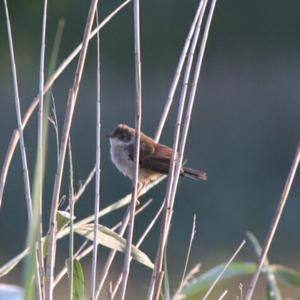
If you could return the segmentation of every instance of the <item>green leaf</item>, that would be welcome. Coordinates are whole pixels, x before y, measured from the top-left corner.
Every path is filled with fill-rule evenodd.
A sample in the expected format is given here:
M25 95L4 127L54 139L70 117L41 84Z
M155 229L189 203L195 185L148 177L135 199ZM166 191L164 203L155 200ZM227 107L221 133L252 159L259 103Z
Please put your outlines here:
M58 231L71 222L71 217L70 213L69 213L65 211L58 211L57 214L56 218L57 222L57 231ZM73 221L75 218L76 217L73 217Z
M29 252L29 248L26 248L25 250L16 256L7 263L0 267L0 278L8 273L15 268L15 267ZM121 208L130 203L131 197L131 193L124 197L100 211L100 218L115 211L116 210ZM166 176L162 176L148 185L147 185L141 194L145 194L149 190L166 178ZM94 214L74 224L74 227L78 227L77 228L94 220ZM57 239L61 239L69 234L70 230L69 226L65 228L60 230L59 230L57 235ZM44 258L47 254L47 235L43 238L44 240L43 248L43 252Z
M40 201L39 197L42 192L44 178L45 172L47 151L48 131L49 100L50 98L48 93L48 97L46 94L44 101L44 111L42 111L43 134L42 143L43 147L38 147L36 159L35 168L33 179L32 197L33 205L33 216L27 234L27 245L29 249L29 254L26 258L24 271L23 276L24 295L24 299L30 299L34 298L34 284L32 284L36 267L36 260L35 245L37 241L39 227L40 217ZM60 45L62 30L57 31L56 37L59 36L59 42L55 46L52 53L59 49ZM52 68L55 69L57 59L57 55L51 56L50 69L52 63Z
M270 266L272 273L274 273L275 277L282 282L293 286L297 288L300 288L300 273L293 269L280 265L274 265L274 264Z
M84 298L84 276L82 268L80 263L79 260L75 259L73 262L73 291L72 296L73 294L73 300L83 300ZM70 271L70 259L67 259L68 273L70 277L69 269Z
M225 263L224 263L217 266L202 274L193 280L184 287L181 291L180 296L184 299L191 296L198 294L205 291L206 289L210 287L220 273L221 273L225 266ZM248 262L235 262L230 265L225 272L220 280L220 282L225 280L244 275L249 275L254 273L256 269L256 264Z
M56 216L57 224L57 232L58 232L71 222L71 217L69 212L63 211L58 211ZM46 235L43 239L43 255L44 259L47 255L48 245L48 235ZM73 217L73 221L75 218L76 217Z
M99 224L98 227L98 244L100 244L111 249L118 250L116 251L124 252L126 247L126 240L115 232L108 228L104 226ZM153 264L147 255L140 250L134 246L132 246L131 253L132 257L137 261L152 269L154 268ZM86 224L81 226L73 229L76 233L83 236L92 241L93 241L93 228L94 228L93 224Z
M268 282L268 289L267 293L269 292L270 299L278 300L282 300L282 297L277 283L275 277L270 268L270 264L267 256L265 259L264 266L263 270L266 275ZM256 254L259 259L262 251L262 248L254 234L251 232L247 232L247 236L252 244L256 253Z

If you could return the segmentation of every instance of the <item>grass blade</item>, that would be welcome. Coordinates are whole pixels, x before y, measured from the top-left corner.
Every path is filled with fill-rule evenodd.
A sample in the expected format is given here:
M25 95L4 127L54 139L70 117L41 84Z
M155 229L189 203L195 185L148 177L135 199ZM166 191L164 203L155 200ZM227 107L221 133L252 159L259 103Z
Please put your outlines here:
M58 231L57 239L60 239L64 237L69 234L70 229L69 227L63 228L66 225L70 223L70 214L64 211L58 211L57 215L57 219ZM21 262L23 258L25 258L29 251L28 247L19 254L13 258L7 263L0 267L0 278L8 273L15 268L19 262ZM111 213L125 206L129 203L131 198L131 194L129 194L103 209L99 213L99 218ZM158 184L167 177L162 176L157 179L148 185L142 190L141 195L145 194L151 189ZM89 216L74 224L74 228L77 228L85 224L92 222L94 218L94 214ZM47 253L47 237L44 237L45 241L44 248L44 253ZM76 193L75 198L76 198Z
M210 287L225 267L225 262L219 265L202 274L193 280L184 287L179 295L184 299L202 293ZM241 276L246 275L253 274L256 268L256 264L249 262L235 262L230 265L225 272L219 282Z
M78 259L73 260L73 265L71 268L71 262L72 262L69 258L67 261L68 269L68 271L69 277L73 276L73 280L72 299L75 300L84 300L84 276L82 268L80 263ZM73 270L72 273L72 275L70 274L71 270Z
M277 279L281 281L282 282L300 289L300 273L293 269L280 265L272 265L271 264L270 269Z
M245 300L251 300L258 280L261 271L270 248L280 220L287 201L288 196L297 171L300 160L300 143L299 141L296 151L293 162L292 162L288 176L278 204L266 239L263 248L256 271L252 278L247 291L245 298Z
M282 298L281 294L274 275L271 270L268 258L266 257L264 265L264 271L266 274L267 279L269 284L268 285L268 294L277 300L281 300ZM249 232L247 232L247 236L252 244L255 250L257 256L260 257L262 250L261 246L256 238L253 233Z
M126 248L126 240L115 232L108 228L104 226L99 224L98 227L98 243L106 247L122 252L124 252ZM131 256L137 261L141 263L150 268L153 268L153 264L147 255L133 245L131 248ZM93 239L93 224L87 224L75 229L76 233L83 236L92 241Z

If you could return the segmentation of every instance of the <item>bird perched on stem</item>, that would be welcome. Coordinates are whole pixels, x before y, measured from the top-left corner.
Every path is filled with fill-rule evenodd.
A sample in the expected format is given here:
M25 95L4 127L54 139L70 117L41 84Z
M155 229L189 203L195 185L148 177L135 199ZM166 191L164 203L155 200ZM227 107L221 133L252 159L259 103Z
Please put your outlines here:
M141 187L155 179L162 174L168 174L173 150L167 146L156 142L151 138L141 132L140 141L139 174L139 184ZM110 152L112 161L120 172L132 179L134 175L135 164L134 163L134 147L135 129L123 124L119 124L110 135L107 135L110 141ZM206 180L207 177L206 173L200 170L193 169L183 166L181 169L180 175L189 177L198 180Z

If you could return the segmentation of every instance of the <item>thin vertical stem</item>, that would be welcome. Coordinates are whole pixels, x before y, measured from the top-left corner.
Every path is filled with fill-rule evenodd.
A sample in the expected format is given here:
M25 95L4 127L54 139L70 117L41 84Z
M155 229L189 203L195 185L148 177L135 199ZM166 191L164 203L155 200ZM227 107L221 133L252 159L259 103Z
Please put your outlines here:
M244 239L232 256L229 260L225 265L223 269L214 281L210 287L207 291L202 299L203 300L207 300L208 298L208 297L213 289L219 281L229 266L233 261L241 250L245 244L246 242Z
M98 0L91 0L90 8L84 32L82 48L75 75L74 82L69 94L65 118L60 146L59 161L57 168L52 199L48 240L47 275L46 282L46 300L53 300L53 287L54 269L56 253L56 234L57 227L56 216L58 208L63 171L67 145L77 98L81 80L86 57L89 42L89 38L91 31L96 9L97 7Z
M204 0L199 2L199 8L200 12L197 21L191 46L188 57L187 64L184 76L182 89L181 92L177 117L174 135L173 148L172 156L169 171L168 181L166 193L165 209L163 219L161 230L160 241L157 253L155 265L152 276L148 292L148 299L152 299L156 293L154 291L158 289L158 284L161 277L159 275L162 271L163 256L168 235L169 229L169 223L170 217L173 207L174 200L172 198L173 193L174 189L177 185L176 180L177 182L180 176L176 176L175 169L178 162L178 149L182 119L185 105L187 90L194 57L194 54L198 40L202 23L205 10L206 9L207 1Z
M100 164L101 152L100 143L101 137L100 139L101 127L101 116L100 111L101 113L100 82L100 44L99 31L97 34L97 93L96 110L97 114L96 135L96 171L95 192L94 215L95 216L94 223L94 227L93 250L92 268L91 277L91 292L90 292L92 300L96 299L96 281L97 267L98 237L98 227L97 229L99 215L100 203ZM98 9L96 12L96 22L98 27Z
M120 291L120 298L121 300L125 299L126 290L128 278L130 270L131 254L131 249L133 237L134 225L134 220L137 198L138 173L139 171L140 144L141 124L142 102L141 75L141 64L140 41L140 7L139 0L134 0L133 3L134 25L134 41L135 63L135 81L136 85L135 96L135 138L134 157L135 167L133 179L132 192L132 197L130 205L130 212L129 217L128 232L126 244L126 248L124 261L122 274L123 273L122 281Z
M270 229L265 242L263 248L257 268L255 273L252 278L248 289L244 300L249 300L252 298L256 284L257 282L263 266L272 242L277 228L285 206L288 196L298 168L300 159L300 142L297 147L296 153L287 178L282 194L272 221Z
M100 296L101 290L102 290L103 286L108 274L108 272L110 268L114 258L117 251L115 250L111 250L113 251L110 251L109 255L105 263L105 265L102 271L101 278L97 289L96 298L97 300ZM125 232L128 225L130 213L130 208L128 208L122 221L121 226L118 231L119 236L123 236Z
M30 236L31 230L33 213L32 208L32 202L29 176L25 144L23 132L20 102L18 84L16 65L15 61L13 41L12 37L11 26L8 8L7 4L7 0L2 0L4 1L7 29L8 34L9 48L11 64L13 80L15 103L16 114L18 127L18 131L20 139L20 148L22 164L23 172L23 177L25 189L25 194L27 209L28 221L29 223L28 230ZM33 259L30 263L35 265L36 273L37 286L38 296L42 300L41 281L39 270L39 266L36 255L36 249L34 243L31 249L33 255ZM31 272L31 266L29 264L29 261L27 261L27 269L30 274ZM26 296L32 292L30 291L26 291ZM31 279L31 275L30 278L26 278L28 283Z
M190 238L189 242L189 246L188 249L185 263L183 273L182 275L180 284L178 290L181 290L183 286L184 280L186 276L187 267L188 265L191 251L193 242L195 237L196 231L196 216L194 213L192 229Z
M100 281L98 286L97 289L96 298L97 300L100 296L101 291L104 285L104 283L106 279L110 268L114 258L117 251L115 250L111 250L107 259L106 260L105 264L100 277ZM115 231L118 227L119 228L118 233L120 236L123 236L127 227L129 219L129 208L128 208L123 218L123 220L116 225L111 229ZM151 199L148 201L142 206L137 210L136 209L135 213L136 216L146 208L152 201Z
M32 205L30 185L29 174L28 170L26 150L25 145L23 132L22 123L20 103L17 74L15 59L14 54L14 49L11 29L10 20L7 3L7 0L3 0L4 2L6 18L8 36L10 55L11 64L13 80L14 91L15 105L18 129L20 140L20 148L22 163L23 171L23 175L25 190L25 194L27 207L28 219L31 220L32 216Z
M228 290L225 290L220 296L218 299L219 300L223 300L227 294L228 292Z
M275 300L283 300L275 275L273 271L270 267L270 263L268 257L265 258L264 266L263 266L267 280ZM260 258L262 251L262 249L258 241L252 232L247 232L246 234L248 238L251 242L254 248L256 255Z
M158 218L161 214L163 210L164 204L163 202L161 206L154 217L151 221L142 235L138 241L136 245L137 248L139 248L155 224ZM117 292L122 280L122 274L120 274L120 275L117 282L112 294L112 299L114 298ZM132 260L132 258L129 259Z
M74 255L74 259L75 258L79 260L87 255L91 252L93 251L93 244L86 248L85 247L86 243L87 245L87 240L86 240L77 251ZM109 258L108 258L103 269L102 274L98 288L97 287L96 299L98 299L100 294L102 285L101 281L103 280L105 281L107 274L108 276L108 271L110 267L111 263L108 263ZM56 277L54 283L55 287L62 278L66 272L66 267L64 267L61 271ZM152 199L150 199L136 211L136 215L140 214L145 208L147 208L152 201ZM125 216L122 221L115 225L112 229L114 231L118 229L122 226L125 219ZM118 232L119 236L123 236L125 230L121 232L123 233ZM109 253L110 256L112 252L116 252L116 250L111 250L110 255ZM126 229L127 224L127 222L125 227ZM106 266L107 264L108 268Z
M166 227L167 227L165 240L167 237L169 230L173 212L172 210L178 183L178 181L183 160L183 156L187 139L192 111L193 107L198 83L203 59L210 27L216 3L216 0L213 0L209 11L199 51L197 62L195 67L194 76L189 97L184 124L183 126L180 144L178 154L178 160L176 166L174 184L172 188L172 193L170 202L171 204L171 209L168 209L169 213Z
M194 73L194 76L189 97L185 119L183 126L182 132L181 139L178 152L178 159L175 172L175 178L173 187L172 191L171 202L173 203L174 201L178 183L178 181L183 160L183 156L187 139L191 117L197 88L204 55L205 50L208 36L210 27L216 3L217 0L213 0L209 11L200 47L197 61ZM172 212L171 212L169 220L169 224L170 226Z
M157 143L159 141L161 134L171 107L181 74L187 55L188 49L189 49L191 40L194 34L195 29L203 6L203 2L204 1L200 0L195 16L192 23L188 34L186 38L184 46L178 63L174 76L166 102L156 131L154 139Z
M1 171L0 182L0 206L1 208L4 190L8 172L11 161L17 144L19 139L19 130L14 130L9 145L4 161ZM83 43L80 43L71 53L59 66L46 82L43 90L44 94L49 91L52 86L57 79L62 73L70 64L80 52L82 48ZM90 33L89 40L93 38L102 28L112 20L112 18L131 2L131 0L126 0L121 4L111 13ZM22 122L22 129L24 129L37 106L39 102L38 96L33 99L31 104L26 112L23 117Z

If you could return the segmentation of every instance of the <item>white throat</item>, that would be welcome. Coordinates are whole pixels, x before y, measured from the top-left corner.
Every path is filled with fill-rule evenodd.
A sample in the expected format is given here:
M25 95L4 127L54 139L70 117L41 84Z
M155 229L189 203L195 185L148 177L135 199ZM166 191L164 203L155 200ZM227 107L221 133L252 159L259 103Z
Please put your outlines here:
M118 139L114 138L110 138L110 145L111 145L110 149L111 159L112 161L120 172L132 179L134 171L134 162L130 159L129 155L129 151L128 147L132 142L125 143L122 141Z

